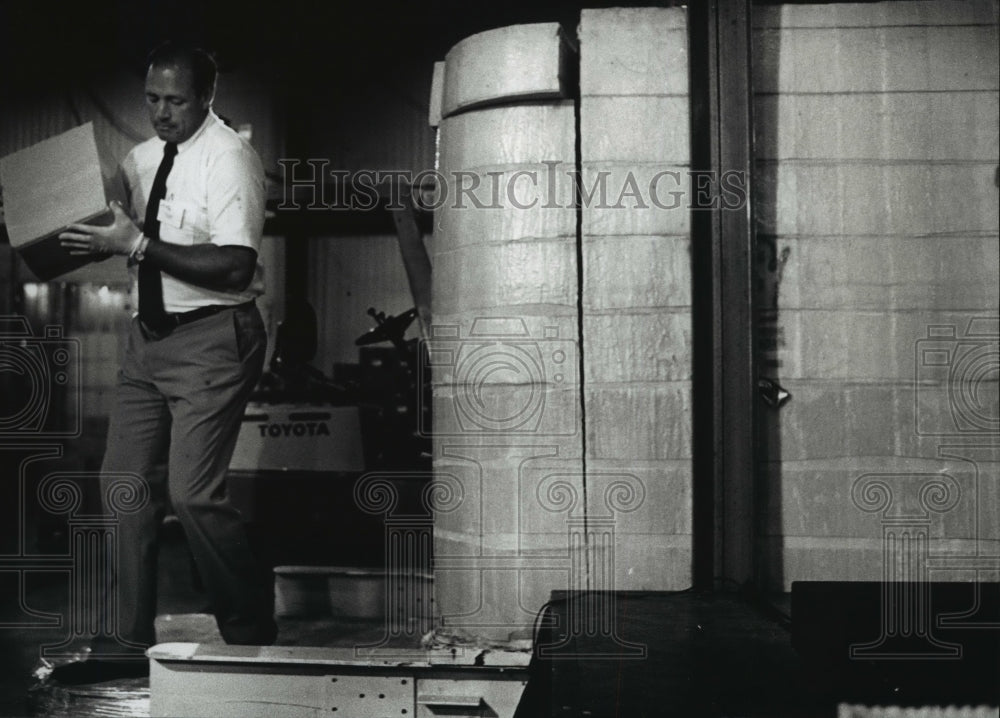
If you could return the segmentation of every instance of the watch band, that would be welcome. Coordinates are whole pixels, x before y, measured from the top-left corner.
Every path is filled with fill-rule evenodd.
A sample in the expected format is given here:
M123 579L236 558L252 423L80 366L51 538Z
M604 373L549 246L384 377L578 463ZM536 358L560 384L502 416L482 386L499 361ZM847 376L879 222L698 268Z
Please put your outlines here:
M145 256L145 252L150 240L144 234L137 244L131 255L132 260L137 263L142 262Z

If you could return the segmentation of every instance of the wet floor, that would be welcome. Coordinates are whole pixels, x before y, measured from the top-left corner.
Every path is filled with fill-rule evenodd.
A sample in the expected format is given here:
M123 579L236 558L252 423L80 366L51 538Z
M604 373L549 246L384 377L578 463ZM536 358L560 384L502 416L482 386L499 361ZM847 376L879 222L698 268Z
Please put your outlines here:
M42 660L42 648L63 642L69 633L66 625L24 625L52 623L68 615L69 594L66 572L33 572L25 578L22 600L13 574L0 574L0 716L7 718L30 716L49 718L143 717L149 715L149 679L122 679L85 686L61 686L45 678L47 665L63 659ZM157 620L157 640L208 643L222 642L213 618L204 612L208 601L196 584L183 536L167 534L162 541L159 565L159 616ZM308 619L279 618L279 645L350 646L378 643L384 634L383 622L375 620L354 621L337 619L328 616ZM77 641L66 648L67 652L85 656L86 643Z

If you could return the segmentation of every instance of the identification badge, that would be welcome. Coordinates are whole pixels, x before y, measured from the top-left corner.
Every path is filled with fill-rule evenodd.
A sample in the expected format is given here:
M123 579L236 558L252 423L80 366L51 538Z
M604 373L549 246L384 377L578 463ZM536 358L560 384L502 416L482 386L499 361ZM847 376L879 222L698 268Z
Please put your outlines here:
M173 202L161 200L158 208L157 219L161 224L165 223L177 228L184 228L185 208Z

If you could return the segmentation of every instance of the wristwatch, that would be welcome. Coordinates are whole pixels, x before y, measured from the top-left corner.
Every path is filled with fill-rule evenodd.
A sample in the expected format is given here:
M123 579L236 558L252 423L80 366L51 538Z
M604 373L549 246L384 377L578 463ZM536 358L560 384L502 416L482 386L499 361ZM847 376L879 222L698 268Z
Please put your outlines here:
M137 263L143 261L145 255L145 251L150 241L148 237L142 236L132 254L133 261Z

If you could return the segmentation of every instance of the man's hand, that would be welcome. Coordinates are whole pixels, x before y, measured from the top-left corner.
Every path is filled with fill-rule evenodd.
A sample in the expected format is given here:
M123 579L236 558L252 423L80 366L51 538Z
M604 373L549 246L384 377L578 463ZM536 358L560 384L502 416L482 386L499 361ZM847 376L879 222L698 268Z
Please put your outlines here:
M138 227L125 212L120 203L116 201L108 205L114 215L113 224L106 226L99 226L75 223L68 226L67 230L59 235L61 245L68 250L71 255L102 255L107 256L115 254L126 255L131 253L141 233Z

